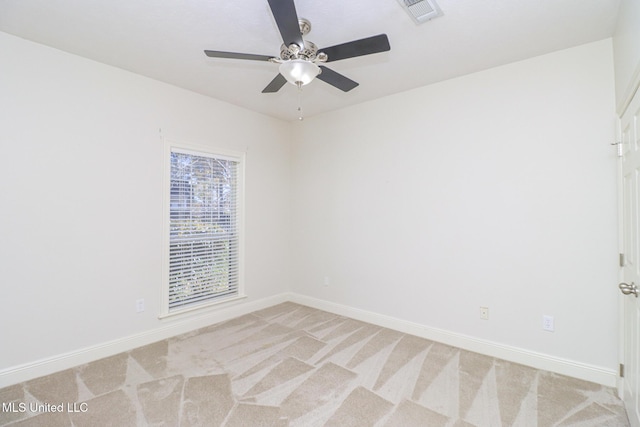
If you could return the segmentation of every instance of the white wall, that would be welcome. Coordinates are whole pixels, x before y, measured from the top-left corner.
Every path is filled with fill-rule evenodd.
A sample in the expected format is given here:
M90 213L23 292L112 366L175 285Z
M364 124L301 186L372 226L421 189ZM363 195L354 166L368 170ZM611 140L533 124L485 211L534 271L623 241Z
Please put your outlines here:
M162 145L159 131L173 139L247 151L246 290L249 297L229 310L249 310L294 291L296 295L332 302L459 334L612 370L617 365L615 155L609 144L614 136L614 96L611 42L603 41L467 76L320 116L292 125L154 81L0 33L0 146L3 150L0 171L0 258L2 347L0 351L0 386L99 354L99 350L75 359L65 356L115 343L106 352L171 333L188 322L158 321L162 264ZM541 314L555 315L556 333L541 331ZM490 307L490 321L479 321L479 306ZM146 298L147 311L135 313L135 299ZM30 372L13 375L23 365ZM296 132L291 153L291 126ZM326 275L331 285L321 286Z
M0 371L134 336L161 337L157 332L177 321L158 319L161 287L163 147L159 130L172 139L247 152L246 199L246 294L245 305L289 290L290 232L290 149L289 124L152 80L0 33L1 76L0 81L0 141L2 165L0 169L0 262L2 343L0 353ZM138 315L135 310L135 299L146 299L146 311Z
M634 93L640 83L640 3L636 0L621 0L620 7L618 14L618 21L613 39L615 70L616 92L616 100L618 111L621 115Z
M294 291L303 295L522 350L613 371L617 364L617 301L616 156L610 144L615 136L615 110L611 39L484 71L309 119L298 125L293 157ZM555 333L542 331L542 314L555 315ZM490 320L479 320L479 306L490 308ZM326 275L331 284L322 287Z

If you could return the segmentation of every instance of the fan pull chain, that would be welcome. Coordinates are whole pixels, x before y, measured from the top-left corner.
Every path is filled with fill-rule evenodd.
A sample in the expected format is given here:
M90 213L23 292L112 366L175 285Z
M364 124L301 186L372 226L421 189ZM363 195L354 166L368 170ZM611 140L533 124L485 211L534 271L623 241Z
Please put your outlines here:
M298 120L300 121L304 120L303 114L302 111L302 84L301 82L297 82L296 84L298 88L298 105L297 110L299 115Z

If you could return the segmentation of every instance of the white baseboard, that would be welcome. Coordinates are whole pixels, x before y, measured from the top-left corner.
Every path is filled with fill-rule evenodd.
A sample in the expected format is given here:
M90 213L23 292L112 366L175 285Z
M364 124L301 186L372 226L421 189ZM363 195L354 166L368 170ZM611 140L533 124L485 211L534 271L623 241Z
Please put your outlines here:
M0 388L19 383L84 364L191 331L278 304L283 302L290 301L358 320L366 322L500 359L577 378L615 388L617 384L617 375L616 371L484 340L356 308L294 293L283 293L274 296L248 302L236 303L202 315L175 322L153 330L29 363L13 367L0 371Z
M612 387L617 387L617 371L586 364L545 354L484 340L384 315L291 292L288 297L290 301L358 320L406 333L466 350L524 365Z
M204 327L240 316L287 301L289 297L288 292L253 301L240 300L222 304L215 310L205 312L200 315L196 314L186 319L175 320L168 324L146 332L125 337L111 341L13 367L0 371L0 388L16 384L84 364L130 350Z

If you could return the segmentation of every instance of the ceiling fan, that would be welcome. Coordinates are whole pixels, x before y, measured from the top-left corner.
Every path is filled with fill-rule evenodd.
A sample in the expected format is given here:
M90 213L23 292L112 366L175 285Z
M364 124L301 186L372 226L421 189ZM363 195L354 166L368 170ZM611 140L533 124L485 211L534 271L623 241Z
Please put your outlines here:
M219 58L265 61L279 64L279 74L263 89L262 93L273 93L279 91L288 81L299 88L317 78L347 93L359 84L321 64L344 59L387 51L391 49L387 36L382 34L329 47L320 49L313 43L302 38L311 30L310 22L304 19L299 19L295 7L294 0L267 0L283 40L279 58L265 55L205 50L205 54L210 57Z

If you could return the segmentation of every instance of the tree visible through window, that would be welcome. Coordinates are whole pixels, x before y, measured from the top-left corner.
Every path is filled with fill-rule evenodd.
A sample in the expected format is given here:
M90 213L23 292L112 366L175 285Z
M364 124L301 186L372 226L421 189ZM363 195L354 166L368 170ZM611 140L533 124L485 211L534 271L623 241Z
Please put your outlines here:
M238 179L239 159L220 157L201 153L183 152L172 148L170 163L169 265L169 310L183 308L188 305L197 304L238 294L239 278Z

